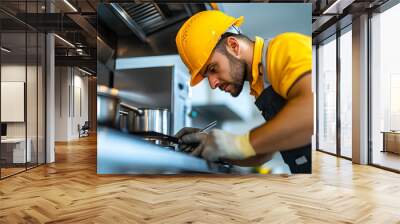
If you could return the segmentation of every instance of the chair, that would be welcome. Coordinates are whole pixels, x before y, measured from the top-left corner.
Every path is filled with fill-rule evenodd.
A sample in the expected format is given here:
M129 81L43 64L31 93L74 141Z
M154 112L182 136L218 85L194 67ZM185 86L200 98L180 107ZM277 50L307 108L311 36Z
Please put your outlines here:
M89 121L85 121L85 122L81 127L78 123L78 128L79 138L83 137L87 137L89 134L90 125Z

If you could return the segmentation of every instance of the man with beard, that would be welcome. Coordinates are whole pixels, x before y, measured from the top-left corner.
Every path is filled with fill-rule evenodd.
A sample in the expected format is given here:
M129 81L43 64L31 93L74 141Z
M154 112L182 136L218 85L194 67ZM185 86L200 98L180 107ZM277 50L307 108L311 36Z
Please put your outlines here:
M292 173L311 173L311 147L310 142L313 129L313 98L311 87L312 50L310 37L297 33L283 33L269 40L265 40L256 36L254 41L239 32L238 28L243 21L243 17L234 18L216 10L210 10L197 13L187 20L177 33L176 42L180 57L188 68L191 75L191 87L197 84L206 77L212 90L217 88L229 93L234 97L238 96L241 92L245 81L249 82L251 90L250 94L256 97L255 103L267 122L243 135L236 135L217 129L212 130L210 134L200 133L196 128L184 128L176 134L187 146L196 145L195 147L187 147L193 155L200 156L210 161L222 160L245 166L258 166L268 161L273 153L280 151L285 162L289 166Z

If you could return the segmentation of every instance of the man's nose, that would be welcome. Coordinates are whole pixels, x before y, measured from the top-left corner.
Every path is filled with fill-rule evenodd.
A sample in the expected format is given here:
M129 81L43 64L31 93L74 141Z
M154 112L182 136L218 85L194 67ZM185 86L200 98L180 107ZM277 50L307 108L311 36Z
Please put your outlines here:
M217 88L220 84L219 80L214 76L210 75L208 77L209 84L212 89L213 89Z

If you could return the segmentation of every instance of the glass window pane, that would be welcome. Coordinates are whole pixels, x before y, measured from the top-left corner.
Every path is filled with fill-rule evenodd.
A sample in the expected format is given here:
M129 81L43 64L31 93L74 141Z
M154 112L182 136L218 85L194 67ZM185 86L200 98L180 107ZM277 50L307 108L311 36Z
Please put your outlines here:
M24 101L26 88L26 32L21 32L19 33L1 33L1 46L7 50L1 50L1 122L3 125L5 130L2 134L1 145L1 154L2 178L25 170L26 161L30 158L29 144L26 144L26 121L24 115L25 105ZM26 150L26 146L28 146L28 151Z
M319 124L318 137L318 145L319 149L327 152L336 153L336 41L334 37L333 40L319 46L318 51L318 111L319 115L318 120Z
M399 45L400 33L397 28L400 21L400 3L392 8L380 14L374 15L371 21L372 29L372 78L371 82L372 94L372 98L371 102L372 106L371 116L372 124L372 163L394 169L400 170L400 113L399 109L400 83L400 64L398 58L398 52L400 52L400 43Z
M45 61L46 57L45 46L46 42L45 35L39 32L38 39L39 37L38 44L38 80L37 78L38 84L38 144L38 164L42 164L45 163Z
M30 20L33 24L37 23L35 13L43 13L45 9L45 0L38 1L0 1L0 7L14 15L18 20L0 11L0 43L2 48L0 61L1 69L1 83L2 90L1 105L0 109L2 113L10 115L10 116L2 116L1 120L2 124L2 139L0 147L0 167L1 178L8 176L35 166L39 163L44 163L45 159L45 73L44 64L45 66L45 35L38 32L21 21ZM17 105L20 109L14 109ZM11 119L11 114L15 117Z
M27 111L27 141L29 145L28 149L30 148L31 153L29 154L28 165L27 163L28 168L33 167L37 165L37 134L38 130L37 119L37 97L37 81L38 69L37 65L38 61L38 48L37 50L38 42L38 37L36 32L28 32L27 35L28 52L26 89L27 93L26 97L27 97L26 101L27 105L26 109Z
M351 30L341 35L340 40L340 67L341 71L340 76L340 109L341 131L341 155L347 157L352 158L352 34Z

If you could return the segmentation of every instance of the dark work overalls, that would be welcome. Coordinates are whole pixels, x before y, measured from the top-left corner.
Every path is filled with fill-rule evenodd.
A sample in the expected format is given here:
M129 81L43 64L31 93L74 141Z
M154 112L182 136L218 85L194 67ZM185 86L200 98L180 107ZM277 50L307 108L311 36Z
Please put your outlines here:
M304 146L284 151L280 151L285 163L289 166L292 173L311 173L311 166L312 162L311 151L311 144ZM255 103L257 107L262 113L262 115L267 122L273 118L284 106L286 104L286 100L274 91L270 84L268 87L263 90L256 100ZM269 40L264 40L264 43L262 55L262 64L259 65L259 69L262 66L263 71L265 75L263 75L265 82L267 77L266 72L266 52L268 45Z

